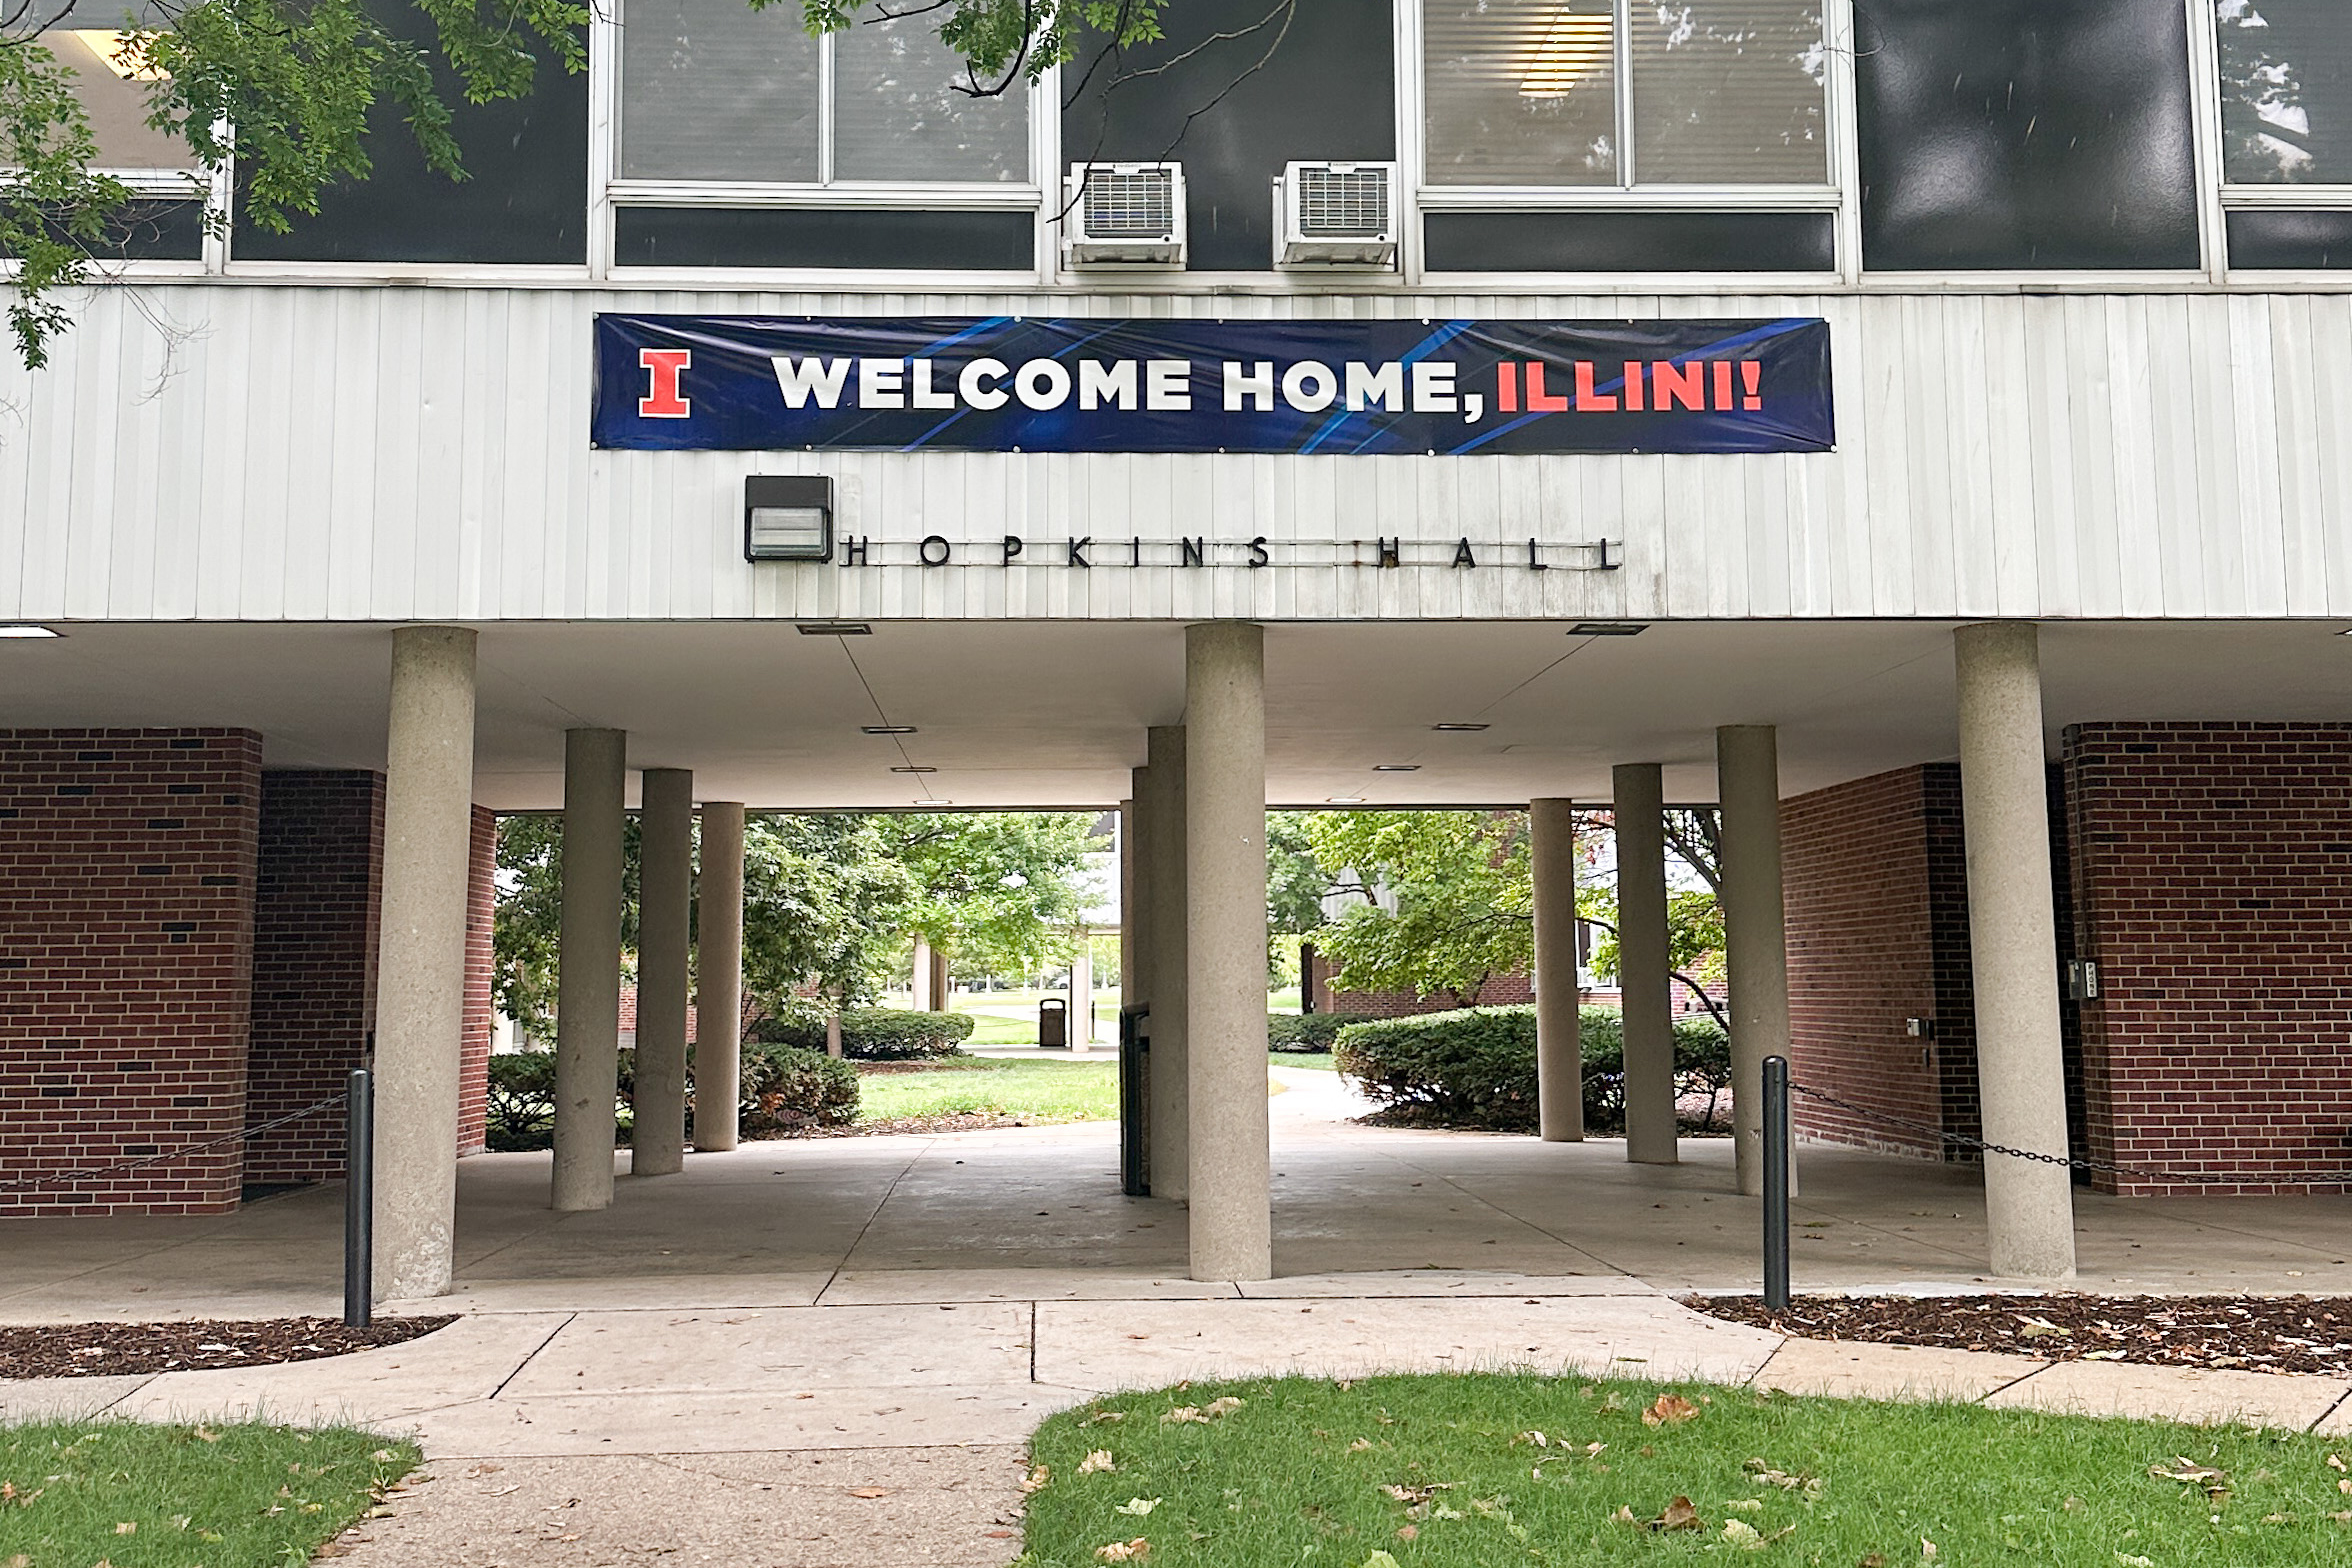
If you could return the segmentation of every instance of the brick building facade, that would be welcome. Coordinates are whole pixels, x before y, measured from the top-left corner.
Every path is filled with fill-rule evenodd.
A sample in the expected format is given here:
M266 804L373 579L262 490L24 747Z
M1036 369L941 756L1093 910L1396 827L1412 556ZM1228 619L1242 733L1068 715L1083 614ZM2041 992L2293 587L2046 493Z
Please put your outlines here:
M246 730L0 731L0 1168L13 1183L136 1160L221 1139L337 1094L372 1044L383 851L384 779L370 771L262 771L262 737ZM337 1179L342 1172L343 1117L330 1111L200 1153L127 1171L117 1180L0 1192L0 1215L228 1212L246 1189ZM466 1020L461 1049L461 1153L480 1149L491 1024L490 920L494 893L495 818L477 810L472 858Z

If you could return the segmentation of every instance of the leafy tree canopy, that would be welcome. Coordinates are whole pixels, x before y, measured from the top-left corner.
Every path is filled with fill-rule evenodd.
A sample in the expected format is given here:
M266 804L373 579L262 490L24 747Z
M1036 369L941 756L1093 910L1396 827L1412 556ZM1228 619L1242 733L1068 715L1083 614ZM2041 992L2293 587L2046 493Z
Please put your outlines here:
M1447 997L1465 1006L1491 976L1526 971L1534 961L1528 821L1522 812L1415 811L1314 813L1306 817L1306 836L1320 865L1343 869L1337 890L1355 892L1374 902L1355 907L1317 938L1352 989L1406 991Z

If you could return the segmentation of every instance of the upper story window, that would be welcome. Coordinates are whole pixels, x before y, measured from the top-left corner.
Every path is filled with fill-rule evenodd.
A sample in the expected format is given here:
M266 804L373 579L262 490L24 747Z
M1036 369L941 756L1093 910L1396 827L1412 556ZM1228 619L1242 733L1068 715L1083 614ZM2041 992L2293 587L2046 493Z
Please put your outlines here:
M1029 182L1028 95L1025 83L996 98L959 91L964 67L937 38L937 14L922 10L902 20L865 22L819 39L803 30L797 4L754 12L740 0L629 0L622 22L619 173L622 179L770 184Z
M1820 0L1423 0L1426 183L1437 186L1552 187L1823 185L1829 180L1825 102L1827 71Z
M118 31L62 27L41 33L38 40L72 76L74 96L87 117L98 152L92 167L120 176L161 176L169 180L198 175L201 162L184 140L148 126L148 83L155 78L129 55L125 35Z
M2225 179L2232 183L2263 184L2292 183L2352 185L2352 8L2342 0L2217 0Z

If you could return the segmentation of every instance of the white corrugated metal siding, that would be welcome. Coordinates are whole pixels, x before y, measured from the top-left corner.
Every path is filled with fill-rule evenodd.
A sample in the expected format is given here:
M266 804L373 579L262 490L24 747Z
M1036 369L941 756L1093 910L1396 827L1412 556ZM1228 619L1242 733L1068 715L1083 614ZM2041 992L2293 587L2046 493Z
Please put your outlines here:
M985 618L2260 617L2352 615L2352 297L2222 295L1351 299L792 295L192 284L94 290L48 372L0 369L0 617L21 619L448 620L832 616ZM1116 455L593 453L588 446L591 317L598 309L799 314L1395 315L1579 318L1820 314L1833 322L1840 443L1825 456L1414 458ZM1285 566L1265 571L1059 567L1062 539L1129 536L1328 541L1376 537L1623 541L1620 571ZM845 528L906 546L928 532L978 544L1023 534L1036 566L753 567L740 560L740 476L752 468L840 475Z

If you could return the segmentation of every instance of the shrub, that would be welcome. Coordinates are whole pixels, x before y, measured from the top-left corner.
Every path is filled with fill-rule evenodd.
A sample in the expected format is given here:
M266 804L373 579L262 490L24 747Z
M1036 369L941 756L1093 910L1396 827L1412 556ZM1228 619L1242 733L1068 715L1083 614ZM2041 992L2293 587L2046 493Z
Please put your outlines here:
M1268 1014L1268 1043L1271 1050L1301 1053L1325 1053L1331 1051L1340 1030L1352 1022L1362 1021L1344 1015L1325 1013L1308 1014Z
M742 1047L742 1095L739 1115L742 1136L757 1138L776 1136L814 1127L844 1126L855 1120L860 1093L856 1070L818 1050L756 1040Z
M977 1020L970 1014L921 1012L879 1008L850 1008L841 1013L844 1055L861 1060L908 1060L951 1055L972 1032ZM763 1040L823 1053L826 1047L825 1016L821 1011L796 1009L763 1025L760 1033Z
M488 1064L484 1147L491 1152L520 1152L551 1148L555 1109L556 1053L553 1049L494 1054ZM626 1049L619 1051L616 1090L616 1142L627 1143L633 1126L632 1112L634 1052Z
M1338 1036L1335 1064L1395 1119L1429 1125L1500 1131L1535 1131L1538 1124L1535 1008L1531 1005L1472 1009L1350 1024ZM1612 1136L1624 1130L1622 1015L1614 1008L1586 1007L1579 1014L1581 1082L1586 1132ZM1702 1126L1713 1121L1713 1101L1731 1081L1728 1036L1710 1017L1692 1016L1674 1022L1676 1095L1709 1094L1711 1107Z

